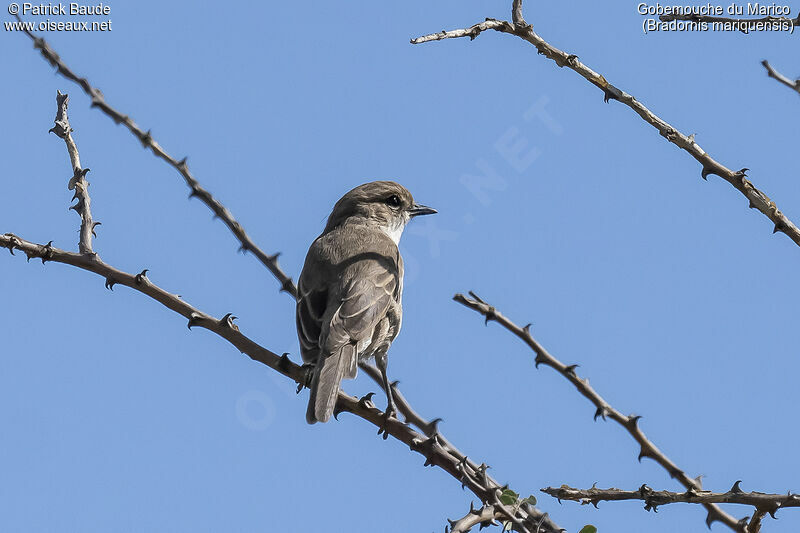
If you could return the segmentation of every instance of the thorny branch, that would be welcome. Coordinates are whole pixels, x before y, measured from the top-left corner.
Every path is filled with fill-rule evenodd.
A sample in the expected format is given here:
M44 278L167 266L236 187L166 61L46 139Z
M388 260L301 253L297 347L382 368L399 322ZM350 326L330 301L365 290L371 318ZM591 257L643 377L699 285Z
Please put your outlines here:
M144 131L128 116L116 110L107 103L102 92L97 88L93 87L86 78L81 78L70 69L44 39L23 28L24 33L33 41L34 46L49 63L56 68L58 73L79 85L91 99L91 106L98 108L118 124L123 124L133 135L137 137L144 147L150 149L154 155L164 160L178 171L190 189L190 197L197 197L214 213L215 217L221 219L239 241L241 252L252 252L259 260L280 282L282 292L286 292L296 299L297 289L291 278L281 268L278 262L279 253L269 255L259 248L228 209L201 186L189 170L186 158L179 160L169 154L153 138L150 131ZM17 14L17 20L21 20Z
M763 60L761 63L767 71L768 76L787 86L800 94L800 79L792 81L787 77L774 69L767 60ZM800 20L800 15L798 17Z
M101 223L93 221L91 210L91 201L88 191L89 183L84 176L91 170L87 168L82 168L77 146L72 136L72 129L69 122L68 111L69 96L58 91L56 96L57 110L53 128L49 130L65 141L71 164L73 174L70 179L68 186L69 190L74 190L73 200L77 200L76 204L69 208L76 211L81 218L79 249L82 254L93 254L92 241L94 234L94 228Z
M593 487L589 489L578 489L563 485L558 488L549 487L540 490L559 500L569 500L595 505L602 501L640 500L645 502L645 511L656 511L659 506L675 503L714 504L738 504L752 506L755 510L753 518L748 524L746 520L739 521L740 527L747 525L746 533L758 533L761 519L765 514L769 514L774 518L779 509L790 507L800 507L800 494L770 494L758 492L744 492L740 487L741 481L737 481L730 490L724 493L717 493L690 488L685 492L656 491L644 484L638 490L628 491L614 488L600 489Z
M66 264L97 274L105 278L105 287L112 290L115 285L124 285L146 295L187 319L189 328L197 326L219 335L250 358L271 368L295 381L300 389L307 382L306 369L290 361L287 354L281 356L261 346L242 333L234 322L235 317L229 313L219 319L201 311L183 300L177 295L168 292L150 281L145 270L135 275L120 270L104 262L95 254L88 255L69 252L53 247L51 242L45 245L32 243L8 233L0 236L0 248L7 248L13 255L15 250L23 251L29 260L33 258ZM386 420L383 412L371 402L371 393L359 399L340 391L336 411L337 415L343 412L350 412L379 428L379 432L390 435L425 457L425 466L437 466L445 471L467 488L483 502L494 506L505 519L511 521L515 529L524 533L533 533L536 526L541 524L541 532L559 533L560 529L542 512L530 506L515 508L502 504L499 497L505 488L486 474L487 465L482 464L477 468L472 467L472 462L459 457L443 445L438 436L426 437L406 424L394 418Z
M149 131L145 132L128 117L107 104L101 91L91 86L86 78L81 78L72 71L46 41L25 30L26 34L33 40L34 46L50 64L56 68L58 73L79 85L92 99L92 107L97 107L116 122L125 126L147 147L156 155L178 170L192 191L190 196L196 196L214 212L215 216L223 221L241 243L240 250L253 252L263 265L267 267L280 283L282 292L286 292L296 299L298 290L291 278L283 272L277 261L280 254L268 255L262 251L249 236L241 225L233 216L229 210L200 185L190 172L186 163L186 158L178 161L167 153L152 137ZM440 419L428 421L417 413L399 391L395 387L394 394L398 410L404 417L406 422L418 427L426 436L430 437L437 433L437 424ZM370 365L362 365L362 369L383 389L383 382L378 370ZM465 457L457 449L448 443L449 447L461 458ZM473 468L479 466L472 463Z
M732 170L715 160L695 142L694 134L687 136L656 115L634 97L611 84L604 77L581 62L576 54L570 54L554 47L533 31L533 27L522 18L522 0L514 0L512 10L513 22L503 21L488 18L484 21L465 29L450 30L422 36L411 40L412 45L452 38L469 37L471 41L487 29L518 36L535 46L540 54L552 60L560 67L569 68L603 91L605 102L616 100L631 109L669 141L685 151L702 165L701 175L704 180L711 174L721 177L748 199L749 207L756 209L767 217L774 225L773 233L783 232L796 244L800 247L800 229L778 209L777 205L763 192L756 188L747 178L747 167L737 171Z
M600 417L604 420L610 418L627 430L640 446L639 461L646 456L653 459L686 488L692 490L702 490L699 481L690 477L665 455L645 434L638 425L640 416L633 415L627 416L614 408L590 386L588 379L579 378L576 372L577 365L566 365L553 356L532 337L529 324L521 328L493 307L470 291L471 298L456 293L454 300L484 316L487 324L490 320L496 322L525 342L535 353L535 367L543 364L554 369L571 383L581 394L592 402L596 408L594 419ZM704 504L708 512L706 522L709 528L714 521L720 521L738 532L738 521L713 503Z

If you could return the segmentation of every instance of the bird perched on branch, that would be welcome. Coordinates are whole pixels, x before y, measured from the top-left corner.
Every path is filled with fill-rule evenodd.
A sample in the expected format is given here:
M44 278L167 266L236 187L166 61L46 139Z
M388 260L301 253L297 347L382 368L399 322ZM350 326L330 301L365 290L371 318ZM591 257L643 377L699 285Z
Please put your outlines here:
M356 378L359 362L374 357L387 395L386 420L396 412L387 372L387 351L400 329L402 320L403 261L397 246L406 224L416 216L437 213L434 209L415 203L410 192L393 181L377 181L361 185L348 192L335 204L324 231L310 246L298 284L298 301L296 311L297 328L303 362L313 366L310 386L311 392L306 416L308 423L327 422L333 414L342 378Z

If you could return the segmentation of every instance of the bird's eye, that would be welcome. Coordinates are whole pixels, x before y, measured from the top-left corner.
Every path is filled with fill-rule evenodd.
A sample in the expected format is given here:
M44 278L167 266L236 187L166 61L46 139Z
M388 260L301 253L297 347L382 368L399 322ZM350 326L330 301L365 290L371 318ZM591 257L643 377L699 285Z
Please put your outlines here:
M399 197L396 195L392 195L385 200L386 204L390 206L391 207L396 208L400 207L401 203Z

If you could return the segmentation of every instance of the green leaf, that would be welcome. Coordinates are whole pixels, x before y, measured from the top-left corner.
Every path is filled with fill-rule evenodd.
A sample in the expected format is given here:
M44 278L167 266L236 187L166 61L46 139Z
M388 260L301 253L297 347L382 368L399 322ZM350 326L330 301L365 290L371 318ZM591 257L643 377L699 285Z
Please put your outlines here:
M579 533L597 533L597 529L595 526L591 525L586 525L581 529Z
M501 502L506 505L513 505L517 503L519 496L517 493L510 489L505 489L502 493L500 497Z
M522 503L525 503L529 505L534 506L537 504L537 500L534 495L530 495L530 496L522 500Z

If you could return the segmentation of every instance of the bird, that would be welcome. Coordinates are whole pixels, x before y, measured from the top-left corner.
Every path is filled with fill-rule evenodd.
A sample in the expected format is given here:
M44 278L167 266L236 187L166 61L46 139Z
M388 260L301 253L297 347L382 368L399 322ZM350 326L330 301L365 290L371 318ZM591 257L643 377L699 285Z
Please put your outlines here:
M296 323L302 358L308 370L310 394L306 416L307 423L327 422L334 412L342 380L356 378L359 363L374 358L381 375L387 398L386 420L394 416L396 410L387 373L387 353L402 324L403 261L398 246L404 227L414 217L437 213L435 209L416 203L408 189L393 181L373 181L353 188L336 202L323 231L310 245L298 283L298 297L296 309Z

